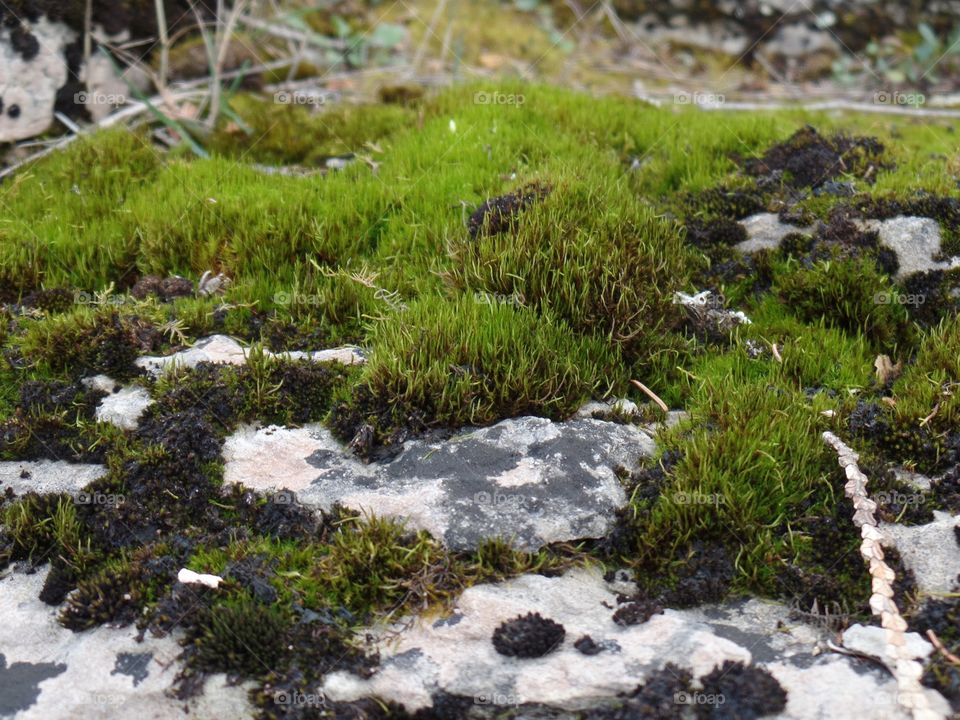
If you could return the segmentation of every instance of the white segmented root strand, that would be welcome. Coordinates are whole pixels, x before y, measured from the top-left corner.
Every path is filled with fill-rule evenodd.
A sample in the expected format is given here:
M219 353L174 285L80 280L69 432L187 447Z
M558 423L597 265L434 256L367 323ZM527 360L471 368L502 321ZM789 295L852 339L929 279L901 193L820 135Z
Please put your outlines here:
M846 477L845 494L851 499L854 509L853 522L861 531L862 542L860 548L861 555L868 564L871 577L871 594L869 602L873 614L880 617L882 626L886 632L886 653L890 661L888 665L894 673L898 685L897 702L917 720L937 720L944 717L932 708L920 680L924 668L906 649L906 634L908 627L893 599L894 594L891 584L895 579L895 573L884 561L882 545L885 536L878 528L875 514L878 505L868 497L866 488L868 479L858 466L859 455L831 432L823 432L822 439L835 450Z

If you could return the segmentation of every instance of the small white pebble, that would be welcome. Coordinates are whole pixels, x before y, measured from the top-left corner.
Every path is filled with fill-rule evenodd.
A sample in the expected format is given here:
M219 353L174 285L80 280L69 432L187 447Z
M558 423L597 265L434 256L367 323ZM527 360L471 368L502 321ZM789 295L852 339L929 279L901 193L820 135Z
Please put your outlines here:
M208 574L201 574L185 568L178 572L177 578L179 582L186 584L197 584L216 589L223 580L221 577Z

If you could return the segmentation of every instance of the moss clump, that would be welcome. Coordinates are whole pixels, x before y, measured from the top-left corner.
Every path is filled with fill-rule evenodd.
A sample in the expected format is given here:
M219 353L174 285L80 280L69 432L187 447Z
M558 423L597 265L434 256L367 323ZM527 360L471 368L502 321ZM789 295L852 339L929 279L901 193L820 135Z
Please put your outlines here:
M892 351L898 341L909 337L909 318L903 306L894 301L899 293L886 277L880 273L870 260L821 260L808 267L794 261L789 261L787 270L777 278L775 289L785 304L803 321L809 323L823 319L830 325L843 330L855 338L859 333L868 338L878 350Z
M456 285L496 303L509 298L563 321L575 332L604 339L622 349L627 362L647 363L665 344L662 337L677 327L682 317L673 301L673 293L684 286L693 260L684 248L677 226L660 218L631 194L624 181L605 173L583 169L583 179L558 180L547 197L528 208L507 233L498 223L498 232L479 236L456 247L454 278Z
M697 704L697 718L735 718L752 719L783 712L787 703L787 693L768 670L751 665L726 660L723 664L700 678L704 695L723 698L723 703L715 706Z
M368 422L378 443L389 439L396 427L458 426L489 423L502 418L532 413L557 418L573 412L592 392L601 392L618 380L616 353L596 339L576 337L562 322L526 308L464 296L451 301L438 300L420 301L378 323L372 330L373 353L361 377L362 386L348 405L335 409L334 428L347 442Z
M194 668L209 672L226 672L244 677L258 677L269 673L283 652L289 622L276 606L262 604L244 593L236 597L220 602L204 613L194 629L195 635L190 639L189 664Z
M94 562L96 555L91 543L90 535L79 519L75 503L69 496L61 494L42 495L28 493L3 509L3 525L12 543L10 560L27 560L37 566L49 560L72 573L81 573Z
M159 343L159 338L151 323L135 316L125 316L115 309L95 310L84 307L75 312L63 314L29 325L21 345L25 357L39 369L55 373L68 373L75 376L82 374L105 374L117 379L129 378L139 372L134 363L141 352L148 351Z
M6 294L27 294L43 286L65 285L78 288L100 288L112 281L122 283L133 268L134 244L131 236L114 232L124 201L141 187L150 183L161 164L159 156L146 140L136 133L119 128L83 138L30 168L29 176L22 176L0 187L0 198L7 207L16 207L16 213L0 226L0 301L16 301ZM51 200L55 198L55 210L51 210Z
M662 606L656 602L645 598L637 598L639 599L630 600L619 606L613 614L612 619L617 625L628 626L643 624L656 614L662 614L663 610Z
M565 631L562 625L537 613L532 612L504 622L495 629L492 636L492 642L497 652L508 657L531 658L538 658L553 652L563 643Z
M66 603L59 614L59 622L65 627L77 632L106 623L113 622L124 624L132 622L136 617L136 611L144 599L139 594L134 573L129 563L121 560L108 563L104 568L88 578L81 580L76 590L69 595Z
M843 173L860 177L868 177L868 171L872 172L882 165L884 146L876 138L854 137L839 134L829 137L824 136L811 126L807 126L792 135L789 139L772 147L760 158L747 160L744 164L745 171L750 175L760 178L764 183L776 186L782 184L795 188L808 187L817 187Z

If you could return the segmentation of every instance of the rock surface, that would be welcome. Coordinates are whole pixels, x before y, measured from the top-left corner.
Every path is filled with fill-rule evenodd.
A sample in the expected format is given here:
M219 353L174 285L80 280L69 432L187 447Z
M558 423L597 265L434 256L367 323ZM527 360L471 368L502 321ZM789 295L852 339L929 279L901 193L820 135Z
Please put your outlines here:
M229 686L224 675L214 676L207 681L203 694L187 704L190 715L184 715L185 703L168 695L167 691L180 667L176 659L181 649L174 637L154 638L148 634L143 642L137 642L135 627L119 629L102 627L79 633L64 629L56 620L57 609L44 604L37 598L46 576L46 570L32 574L12 573L0 579L0 694L0 717L18 720L90 720L106 718L121 720L164 720L181 717L211 720L218 718L247 718L253 715L243 686Z
M141 387L133 385L124 387L106 375L98 375L82 381L85 386L107 393L106 397L100 402L95 412L95 419L100 422L111 423L125 430L136 430L140 416L153 402L148 391Z
M931 218L907 216L902 216L881 221L869 220L861 224L866 229L878 231L880 244L896 252L900 266L895 278L901 279L914 273L954 267L956 263L939 261L935 259L941 253L941 230L938 222Z
M370 628L382 656L382 666L369 680L341 671L328 675L323 690L331 699L350 700L371 695L400 702L410 708L429 706L431 694L439 690L474 697L477 702L509 705L540 702L569 709L595 705L599 699L634 689L648 675L670 661L701 676L726 660L751 662L770 671L788 693L787 709L778 717L786 719L837 718L909 718L896 704L896 682L876 664L842 655L819 653L828 636L820 630L792 621L786 606L757 600L741 601L680 611L668 610L640 625L622 627L611 620L617 592L595 571L579 569L554 579L530 574L504 583L479 585L463 592L452 615L443 619L402 621L392 628ZM566 636L561 648L539 659L506 658L496 653L491 641L492 632L502 621L533 611L564 625ZM587 634L603 649L595 655L584 655L573 647L576 640ZM946 709L943 699L933 692L935 707Z
M950 592L960 574L960 550L955 529L960 523L960 518L953 517L948 513L934 510L934 521L925 525L911 526L884 523L881 528L893 541L906 567L913 571L919 590L925 593L938 594Z
M842 638L844 647L849 650L872 657L886 664L891 664L891 660L887 655L887 632L884 628L877 626L866 626L859 624L855 624L844 630ZM916 633L911 632L904 635L906 642L905 648L912 659L925 659L934 651L933 645Z
M740 223L747 231L748 239L736 244L735 248L740 251L746 253L754 252L765 249L776 249L787 235L794 233L809 234L815 229L811 226L801 227L781 222L777 213L759 213L743 219Z
M299 429L244 427L225 441L225 482L239 483L262 490L293 490L306 505L327 509L336 503L382 516L404 518L412 527L425 529L453 549L471 549L485 538L506 537L520 549L533 550L551 542L602 537L611 526L615 512L627 499L613 468L619 465L633 467L640 458L654 453L654 442L636 427L587 418L558 423L536 416L506 420L486 428L462 432L445 441L409 440L397 458L388 463L365 465L352 456L319 424Z
M9 486L18 495L31 491L39 493L65 493L75 496L89 483L106 473L105 466L97 464L74 464L63 461L40 460L36 461L0 461L0 493Z
M76 37L76 33L65 25L42 18L30 25L31 42L19 29L0 25L0 143L10 142L34 136L45 131L51 125L58 90L66 84L68 79L68 66L63 52Z
M193 367L202 362L219 363L238 365L245 364L248 352L237 340L225 335L214 335L198 341L190 348L165 356L144 356L137 359L135 364L155 376L159 375L170 366ZM343 364L362 364L367 361L360 348L345 346L337 348L310 352L296 351L281 353L264 352L269 356L294 360L306 359L316 362L339 362Z

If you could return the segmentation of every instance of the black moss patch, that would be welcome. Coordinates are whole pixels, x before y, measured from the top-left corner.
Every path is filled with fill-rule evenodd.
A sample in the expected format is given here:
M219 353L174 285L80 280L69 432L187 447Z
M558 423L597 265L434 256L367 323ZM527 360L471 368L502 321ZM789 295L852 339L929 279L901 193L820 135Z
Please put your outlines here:
M494 630L492 641L495 649L502 655L523 658L534 658L541 657L557 649L563 643L565 631L562 625L552 620L543 617L538 613L529 613L503 623Z
M863 588L870 588L870 575L858 551L861 541L860 530L851 522L852 509L845 502L839 502L832 515L802 517L792 523L792 531L805 540L798 558L785 564L778 574L779 586L784 590L784 597L792 602L799 614L812 614L810 620L820 619L836 626L845 626L853 616L865 617L869 616L868 595ZM843 496L842 486L837 491Z
M490 199L485 202L475 211L471 215L467 223L468 231L471 238L476 238L479 234L495 235L506 232L512 227L520 214L535 202L543 199L549 192L549 187L535 183L523 187L511 193Z
M80 383L69 383L53 380L48 381L25 381L20 388L20 400L16 409L24 414L41 415L71 410L84 419L89 420L93 418L98 402L107 395L100 391L87 388Z
M620 706L593 712L587 714L588 720L631 720L635 718L679 718L686 701L692 694L692 676L690 672L668 662L662 669L650 674L643 685L637 687Z
M622 626L628 626L637 625L645 623L654 615L663 613L663 607L656 601L644 598L637 598L620 605L614 613L612 618L615 623Z
M876 138L841 135L822 136L812 126L805 126L785 141L769 148L762 158L744 160L741 165L747 174L757 178L761 187L767 186L771 187L786 186L794 188L815 188L843 174L869 179L874 171L882 166L884 147Z
M44 290L35 290L24 297L21 303L23 306L38 309L50 313L57 313L62 312L72 307L75 301L75 292L66 288L52 288Z
M932 503L935 508L947 511L954 515L960 513L960 465L954 464L944 475L931 485Z
M693 607L706 603L719 602L727 596L735 573L733 560L724 546L697 541L684 551L677 554L677 558L672 564L675 581L673 585L661 593L659 600L663 605L673 608L682 608Z
M718 245L727 246L732 246L748 239L747 232L743 225L733 219L725 218L720 218L710 221L695 218L688 221L686 225L686 235L687 241L696 247L703 249L708 249Z
M287 642L291 648L286 655L288 660L282 668L276 668L266 674L262 687L252 693L252 700L260 709L258 717L266 719L281 718L319 717L324 707L310 706L309 699L319 700L315 691L325 674L337 670L348 671L361 677L370 677L379 662L378 656L369 656L349 642L344 632L336 627L322 622L316 615L307 612L287 633ZM397 714L389 714L375 705L360 704L354 707L355 715L350 713L349 705L332 704L328 700L325 708L333 712L330 717L358 718L407 717L397 708L390 706ZM434 699L435 706L441 703L441 699Z
M137 299L143 299L151 296L156 297L163 301L168 302L179 297L187 297L193 295L195 285L189 280L179 276L174 276L163 278L153 275L148 275L139 279L130 289L130 294Z
M408 409L391 403L388 398L378 397L365 382L354 386L350 400L334 402L326 422L335 438L347 444L356 455L366 461L385 461L393 458L402 450L403 442L408 438L425 433L428 429L426 418L433 414L427 409Z
M159 349L162 339L152 324L136 316L125 316L114 310L99 315L89 324L78 324L56 337L50 339L45 347L38 351L39 357L31 358L46 363L53 371L69 373L73 376L105 374L116 379L122 379L140 375L140 370L133 364L141 353Z
M695 193L685 193L680 196L679 201L680 207L684 209L686 215L697 213L708 218L725 218L738 221L757 213L764 212L767 208L768 197L754 188L736 189L723 186L719 186Z
M787 693L773 676L764 669L727 660L722 667L715 668L712 672L700 678L703 696L712 697L723 700L714 705L708 702L695 704L697 717L701 718L750 720L764 716L777 714L785 709L787 700Z
M574 647L581 653L588 656L592 656L600 653L603 649L600 645L595 642L592 637L588 635L584 635L574 642Z

